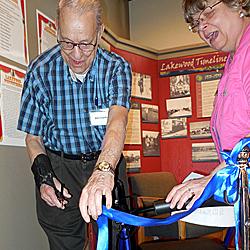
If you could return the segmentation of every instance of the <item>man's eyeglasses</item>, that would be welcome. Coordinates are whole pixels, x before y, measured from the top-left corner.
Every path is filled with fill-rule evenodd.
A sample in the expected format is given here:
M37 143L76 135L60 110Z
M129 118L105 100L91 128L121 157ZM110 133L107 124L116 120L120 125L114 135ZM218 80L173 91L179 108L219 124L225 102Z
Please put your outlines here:
M202 11L201 12L199 15L198 19L194 20L193 21L189 26L189 30L195 33L198 32L201 21L208 20L213 16L215 11L214 8L216 6L222 2L223 1L219 1L214 4L210 6L208 6ZM203 16L203 18L200 17Z
M92 43L86 43L80 42L82 43L77 43L61 40L57 40L57 41L62 49L65 50L73 50L76 46L82 51L86 53L88 53L92 52L95 48L97 44L97 38L96 36L96 40L94 44Z

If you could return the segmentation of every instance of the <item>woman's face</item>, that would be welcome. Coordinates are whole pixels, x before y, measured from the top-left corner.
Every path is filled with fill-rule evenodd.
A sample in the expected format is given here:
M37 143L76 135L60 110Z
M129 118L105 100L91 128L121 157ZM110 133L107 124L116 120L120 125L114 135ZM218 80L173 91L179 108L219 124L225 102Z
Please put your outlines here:
M194 16L194 20L198 21L198 33L202 40L204 40L208 45L216 50L234 53L239 44L239 42L246 26L245 23L244 18L241 18L238 11L229 7L220 1L209 0L206 8L203 12L198 13Z

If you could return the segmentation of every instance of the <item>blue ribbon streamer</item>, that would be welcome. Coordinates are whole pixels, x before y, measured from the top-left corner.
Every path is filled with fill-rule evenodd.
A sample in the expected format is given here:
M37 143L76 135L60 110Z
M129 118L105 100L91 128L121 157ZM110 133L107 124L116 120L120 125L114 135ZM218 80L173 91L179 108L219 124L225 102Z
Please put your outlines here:
M214 199L224 202L224 191L226 191L229 202L234 202L235 224L236 225L235 240L236 250L240 249L239 248L238 243L239 232L240 218L240 209L239 188L240 188L239 181L239 177L240 171L237 165L237 159L238 155L242 149L246 146L250 144L250 138L246 138L237 143L231 152L223 152L221 153L226 163L226 167L219 171L215 174L207 185L204 191L198 200L197 199L191 209L180 213L178 213L164 219L158 219L146 218L130 214L120 211L113 209L107 209L104 205L102 215L97 219L98 229L98 235L97 250L108 250L108 218L117 222L124 224L136 226L154 226L165 225L173 223L190 214L198 208L207 200L214 195ZM124 242L125 246L122 247L122 250L129 250L130 248L127 241ZM250 170L247 168L248 177ZM126 237L126 233L124 232L124 233Z

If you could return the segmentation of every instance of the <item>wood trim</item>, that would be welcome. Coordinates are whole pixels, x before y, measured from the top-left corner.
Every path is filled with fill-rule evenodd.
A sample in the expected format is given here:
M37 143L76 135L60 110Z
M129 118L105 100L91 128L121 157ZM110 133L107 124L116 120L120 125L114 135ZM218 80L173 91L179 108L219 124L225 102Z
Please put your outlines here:
M178 223L179 239L181 240L186 239L186 223L182 221L179 220Z

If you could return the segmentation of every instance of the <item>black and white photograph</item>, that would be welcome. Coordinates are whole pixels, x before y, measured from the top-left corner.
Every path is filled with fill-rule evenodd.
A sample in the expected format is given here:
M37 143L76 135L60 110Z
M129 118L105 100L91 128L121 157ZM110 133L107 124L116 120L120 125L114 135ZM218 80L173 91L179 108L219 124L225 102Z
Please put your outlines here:
M143 155L146 156L160 156L160 145L159 134L161 133L154 131L142 131L143 143Z
M145 123L158 123L158 107L157 105L141 104L142 114L142 122Z
M152 98L151 79L151 76L140 73L132 72L132 89L131 93L132 97L147 99L151 100Z
M210 125L210 121L204 121L200 122L190 122L190 135L191 139L209 138L211 138Z
M161 133L162 139L171 138L176 138L187 137L187 118L185 117L183 118L164 119L161 120Z
M201 162L214 161L218 161L218 158L216 150L214 143L193 143L192 146L192 161L195 162Z
M177 75L179 76L174 76L170 77L170 98L182 97L186 96L190 96L190 80L189 75Z
M140 172L141 166L140 154L140 150L126 150L128 151L123 151L123 154L126 161L127 172L131 173L134 172Z
M183 97L185 98L167 99L166 102L166 107L168 115L169 118L182 117L187 117L192 116L192 110L191 97Z

